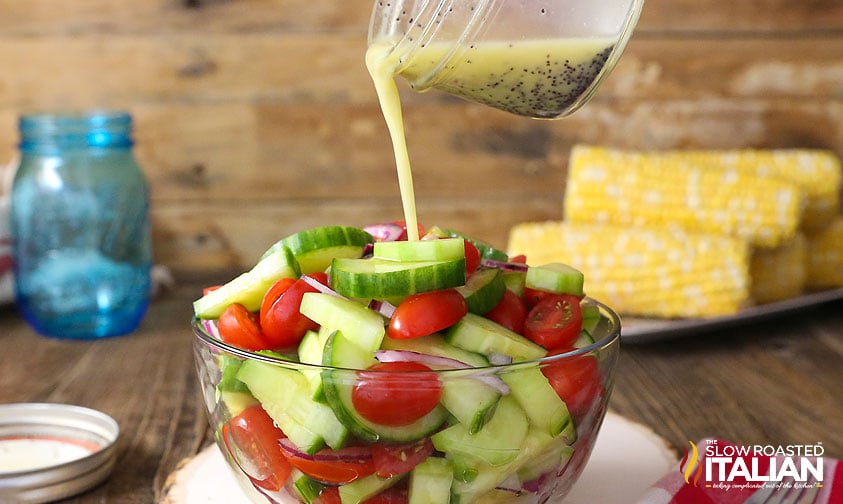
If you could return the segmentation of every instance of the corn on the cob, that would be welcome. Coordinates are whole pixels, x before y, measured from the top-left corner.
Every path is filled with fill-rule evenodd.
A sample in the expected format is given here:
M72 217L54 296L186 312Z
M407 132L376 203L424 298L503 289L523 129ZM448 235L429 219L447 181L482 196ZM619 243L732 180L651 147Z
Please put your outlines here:
M564 207L566 221L586 223L590 222L623 225L680 227L690 231L722 233L746 239L754 246L772 247L792 239L798 228L802 212L804 193L797 185L777 179L760 177L738 169L728 169L718 165L691 162L677 155L669 156L621 151L585 146L576 146L571 153Z
M767 303L791 298L802 294L806 284L806 241L803 234L797 233L793 240L778 247L769 249L756 249L752 251L750 262L751 296L756 303Z
M525 254L530 264L565 262L583 271L587 278L586 292L626 315L666 317L697 317L735 314L749 298L749 279L748 275L749 247L745 240L727 236L662 229L549 221L518 224L511 229L508 246L510 254Z
M838 216L834 222L826 228L820 231L806 235L807 245L807 256L806 260L807 276L807 287L812 288L834 288L843 287L843 216Z

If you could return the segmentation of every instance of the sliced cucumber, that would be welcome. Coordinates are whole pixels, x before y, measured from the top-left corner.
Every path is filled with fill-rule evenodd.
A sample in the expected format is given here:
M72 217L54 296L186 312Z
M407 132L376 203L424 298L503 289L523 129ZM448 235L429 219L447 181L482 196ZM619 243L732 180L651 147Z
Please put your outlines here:
M316 402L311 399L312 393L307 379L298 371L255 360L244 361L236 377L247 385L252 394L261 403L262 407L294 444L301 450L312 455L326 444L335 449L341 448L346 439L348 431L328 406Z
M501 392L489 385L469 376L459 377L452 375L443 382L441 402L450 413L473 434L479 432L491 419L502 396Z
M523 298L524 294L526 272L520 271L512 271L510 272L505 272L502 274L506 287L520 297Z
M221 355L220 360L221 377L217 387L218 391L223 392L248 392L248 388L241 381L237 379L237 373L242 364L243 360L229 355Z
M297 232L278 241L264 253L265 257L275 252L278 248L285 247L289 248L299 263L302 274L326 270L335 257L350 258L358 258L362 256L363 248L375 240L370 234L362 229L348 226L323 226Z
M583 302L581 306L583 320L581 328L589 333L593 333L601 318L600 307L589 302Z
M462 238L472 243L479 251L482 259L487 259L505 262L508 261L508 256L504 251L500 250L485 242L458 232L453 230L447 230L448 235L452 237Z
M469 351L487 355L495 353L509 356L516 360L532 360L544 357L547 352L544 348L516 333L484 317L468 313L458 323L451 327L445 335L445 340L450 344Z
M324 484L307 476L296 469L292 469L291 478L293 489L298 497L307 504L312 504L316 502L325 486Z
M560 472L567 464L574 452L574 448L566 443L565 437L559 436L549 443L542 452L529 460L522 466L518 469L517 474L520 480L524 482L532 481L551 473L556 474Z
M550 292L582 296L584 292L583 288L584 284L584 276L582 272L566 264L560 263L552 263L541 266L534 266L529 268L526 274L525 281L525 286L531 288Z
M512 397L514 397L525 412L530 423L533 427L539 429L553 437L559 435L569 423L573 421L566 405L559 397L544 375L538 367L518 369L500 375L501 379L510 387Z
M247 391L243 392L227 391L220 391L219 402L224 405L230 417L234 417L238 415L246 409L254 405L260 403Z
M455 468L455 476L452 488L452 502L461 503L488 502L486 498L496 494L495 488L503 482L516 477L519 469L544 451L555 440L545 433L537 430L530 430L526 435L517 456L507 463L499 466L492 466L486 463L474 461L470 458L462 458L452 461Z
M528 420L523 410L514 399L508 396L503 396L500 400L493 416L480 431L472 434L464 424L455 424L432 435L431 439L436 449L445 453L448 458L464 458L493 466L502 466L514 460L518 455L528 431Z
M443 238L439 239L407 241L375 242L373 248L373 257L401 261L447 261L460 259L465 257L465 249L464 240L460 238Z
M301 271L298 263L289 248L280 247L260 260L252 269L236 277L217 289L212 291L195 301L193 305L195 316L199 318L210 319L218 318L229 305L235 303L243 304L249 311L257 311L265 293L274 282L281 278L295 278L299 276Z
M429 457L420 463L411 471L409 479L409 487L408 504L444 504L449 502L453 474L450 462L446 458Z
M361 478L344 485L339 486L339 491L340 499L342 504L359 504L385 490L391 487L401 480L400 476L385 478L372 474L372 475Z
M321 365L323 355L324 345L329 335L328 332L320 329L320 331L307 331L299 345L298 349L299 361L306 364ZM309 382L313 394L312 398L319 402L326 402L321 380L321 370L317 368L302 368L301 372Z
M349 341L341 332L337 331L327 339L323 356L323 364L342 369L338 370L322 370L322 379L324 392L330 406L343 424L358 437L367 442L386 441L404 442L417 440L429 435L441 426L447 418L448 412L441 404L421 418L408 425L400 426L386 426L370 421L357 412L352 401L352 392L355 382L355 375L349 369L366 369L376 362L372 353L364 350Z
M465 258L447 261L424 261L404 262L374 258L371 259L334 259L331 269L331 279L333 288L342 295L353 298L372 298L379 299L408 296L416 293L461 286L465 283Z
M468 280L465 285L461 287L457 287L457 290L464 296L469 312L481 315L485 314L497 305L503 297L506 290L506 285L500 270L496 268L483 268L477 270Z
M380 314L357 302L328 294L320 293L304 293L301 304L300 312L318 324L329 333L339 330L343 331L344 336L362 349L371 353L380 347L385 334L385 320Z
M590 345L596 342L588 330L582 329L579 334L577 338L572 345L575 348L583 348Z

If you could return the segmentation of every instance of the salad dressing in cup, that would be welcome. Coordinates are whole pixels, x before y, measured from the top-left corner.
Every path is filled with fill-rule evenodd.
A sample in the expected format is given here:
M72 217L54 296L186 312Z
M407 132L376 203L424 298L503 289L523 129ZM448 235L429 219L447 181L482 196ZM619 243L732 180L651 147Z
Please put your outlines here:
M567 116L587 102L620 57L641 11L643 0L481 0L465 1L443 0L377 0L371 18L366 64L372 77L392 140L409 239L418 239L413 185L402 121L400 99L394 78L401 75L418 91L433 89L525 117L552 119Z

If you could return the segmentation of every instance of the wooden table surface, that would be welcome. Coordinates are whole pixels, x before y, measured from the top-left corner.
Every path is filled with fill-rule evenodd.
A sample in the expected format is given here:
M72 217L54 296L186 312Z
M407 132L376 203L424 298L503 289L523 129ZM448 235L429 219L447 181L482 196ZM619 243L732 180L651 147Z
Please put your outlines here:
M837 301L762 323L677 340L623 347L611 407L618 413L649 426L679 452L689 442L711 435L743 444L822 444L828 456L843 458L843 302ZM190 329L191 301L201 289L182 285L155 300L139 330L132 335L91 342L64 341L37 336L11 306L0 310L0 403L29 402L55 402L76 404L96 408L114 417L121 426L116 470L106 484L67 502L90 503L156 503L166 479L181 461L199 452L211 439L194 372Z

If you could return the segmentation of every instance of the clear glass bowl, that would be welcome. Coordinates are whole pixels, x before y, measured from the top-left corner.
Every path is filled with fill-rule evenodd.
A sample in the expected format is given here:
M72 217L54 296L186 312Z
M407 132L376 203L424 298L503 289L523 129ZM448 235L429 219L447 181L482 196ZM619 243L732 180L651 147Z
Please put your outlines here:
M593 332L595 343L573 351L526 362L501 364L480 368L439 370L428 373L452 391L461 383L479 381L489 385L501 394L496 406L487 410L484 429L499 429L494 435L470 434L468 438L440 434L454 425L457 412L445 410L431 430L437 443L431 456L448 467L453 478L449 492L461 492L460 503L560 502L576 482L589 458L606 411L619 353L620 320L614 312L602 304L589 300L599 306L602 318ZM225 343L209 333L212 329L198 321L193 322L195 362L209 419L218 446L245 493L256 503L335 502L340 488L363 480L373 471L373 457L380 457L377 468L399 473L406 470L382 454L396 454L412 466L414 453L430 454L430 435L415 442L411 429L395 428L375 437L358 425L350 430L343 447L336 451L326 447L310 455L290 442L272 422L246 386L234 377L245 365L286 376L322 379L339 389L352 387L360 378L360 371L303 364L239 349ZM274 417L295 413L295 409L309 406L290 399L289 388L265 379L262 383L288 399L268 407ZM406 496L413 477L408 472L381 482L390 495ZM380 372L375 379L380 379L384 374L403 375L407 390L421 386L418 373ZM542 392L567 396L567 409L542 403ZM462 410L482 409L469 394L456 401ZM523 388L542 373L554 387ZM327 404L336 399L336 393L327 394L330 399L318 411L335 411ZM301 469L314 478L302 478ZM314 425L319 421L316 413L312 415ZM427 501L438 502L436 497L427 497ZM435 493L437 484L427 485ZM317 478L329 484L316 483ZM439 450L447 443L447 451Z

